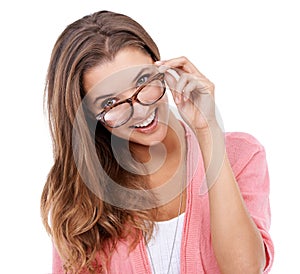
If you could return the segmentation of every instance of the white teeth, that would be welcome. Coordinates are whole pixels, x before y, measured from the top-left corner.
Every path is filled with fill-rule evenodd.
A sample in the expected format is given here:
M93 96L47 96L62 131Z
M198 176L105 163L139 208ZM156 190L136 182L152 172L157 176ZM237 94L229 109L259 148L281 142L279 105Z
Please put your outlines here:
M156 114L155 110L148 118L141 123L139 124L134 125L134 126L139 128L140 127L145 127L149 125L154 119L155 117L155 112Z

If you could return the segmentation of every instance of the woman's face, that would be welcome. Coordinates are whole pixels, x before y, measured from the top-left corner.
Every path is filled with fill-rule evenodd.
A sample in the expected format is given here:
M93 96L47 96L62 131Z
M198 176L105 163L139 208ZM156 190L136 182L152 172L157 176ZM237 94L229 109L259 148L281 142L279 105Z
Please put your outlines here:
M89 107L95 118L108 106L131 97L139 86L143 85L149 78L157 74L158 70L150 56L145 53L141 50L134 48L127 48L118 52L113 61L104 63L91 69L84 75L83 82L84 88L87 94L88 103ZM104 125L112 134L135 143L147 146L153 145L163 141L166 136L167 132L169 113L167 95L165 94L162 98L152 105L143 105L138 102L133 102L133 114L127 122L119 127L113 128ZM128 104L122 104L117 113L111 117L114 119L125 119L130 116L131 109ZM152 96L158 88L150 84L147 88L143 89L143 97Z

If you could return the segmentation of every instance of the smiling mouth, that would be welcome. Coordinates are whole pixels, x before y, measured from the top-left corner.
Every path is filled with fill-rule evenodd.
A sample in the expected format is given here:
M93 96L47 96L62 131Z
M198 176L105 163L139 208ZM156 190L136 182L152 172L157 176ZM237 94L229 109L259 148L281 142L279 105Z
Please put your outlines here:
M130 127L135 128L145 128L151 125L154 121L156 117L157 113L157 107L153 112L153 113L148 116L145 120L140 123L136 124Z

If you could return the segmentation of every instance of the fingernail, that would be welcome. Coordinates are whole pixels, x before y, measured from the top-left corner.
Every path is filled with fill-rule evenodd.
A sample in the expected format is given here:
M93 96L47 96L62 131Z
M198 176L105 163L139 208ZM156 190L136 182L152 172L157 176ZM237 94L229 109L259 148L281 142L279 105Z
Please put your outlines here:
M164 61L160 60L155 62L156 65L160 65L164 64Z
M162 73L165 73L169 68L169 67L164 65L160 65L158 68L158 71Z

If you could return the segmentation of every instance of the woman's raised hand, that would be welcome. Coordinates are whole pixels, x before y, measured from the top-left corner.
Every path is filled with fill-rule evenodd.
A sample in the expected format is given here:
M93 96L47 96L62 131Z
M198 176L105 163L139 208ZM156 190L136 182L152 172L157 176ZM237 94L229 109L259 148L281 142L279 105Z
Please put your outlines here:
M214 84L207 79L185 56L164 61L157 61L155 64L159 67L159 71L165 73L165 79L172 93L176 105L182 118L195 130L204 129L216 122L215 114L214 91ZM175 71L179 77L175 77L171 70Z

